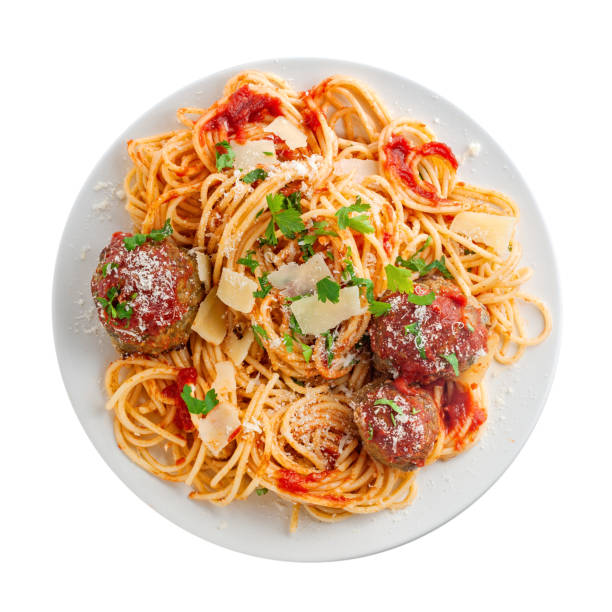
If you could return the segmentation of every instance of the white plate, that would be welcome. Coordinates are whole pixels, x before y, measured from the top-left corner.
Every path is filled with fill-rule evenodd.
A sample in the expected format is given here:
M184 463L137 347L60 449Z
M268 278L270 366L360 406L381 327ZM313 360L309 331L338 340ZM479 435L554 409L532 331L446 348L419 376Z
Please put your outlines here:
M128 487L163 516L200 537L234 550L269 558L306 561L338 560L379 552L410 541L438 527L466 508L491 486L516 457L539 417L551 384L559 350L560 302L557 271L546 226L528 189L515 167L491 137L460 110L426 89L402 77L372 67L335 60L309 59L263 61L230 69L201 79L163 100L130 126L104 155L87 180L69 216L59 247L54 280L53 319L57 354L64 381L78 418L99 453ZM412 506L403 511L353 517L337 524L320 524L302 513L297 533L288 534L288 507L272 494L237 502L223 508L189 500L185 486L163 482L134 465L118 448L113 435L111 415L105 411L102 378L105 367L116 355L93 313L88 284L98 256L113 231L132 228L121 201L114 195L130 165L125 148L125 141L176 128L175 110L184 106L206 107L219 97L226 80L247 67L273 72L289 80L298 89L306 89L332 74L342 73L361 79L375 89L396 115L408 115L425 121L460 157L472 141L482 145L480 157L466 159L460 166L459 177L477 185L494 188L511 196L521 207L519 236L524 248L524 262L534 267L535 275L526 288L546 301L552 310L554 331L545 343L529 350L517 366L509 367L493 366L488 374L489 420L479 445L452 460L428 466L418 474L418 495Z

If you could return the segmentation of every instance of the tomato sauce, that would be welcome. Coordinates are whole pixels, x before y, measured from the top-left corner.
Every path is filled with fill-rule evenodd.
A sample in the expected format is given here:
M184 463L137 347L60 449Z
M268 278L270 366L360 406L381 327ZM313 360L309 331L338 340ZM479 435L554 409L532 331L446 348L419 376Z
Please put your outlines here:
M203 129L209 131L221 129L226 131L228 135L237 135L248 124L255 122L262 121L267 117L275 117L282 114L281 103L280 99L264 94L255 93L246 84L229 96L227 102L220 107L215 116L208 120Z
M419 147L413 147L404 136L394 135L384 147L386 158L386 165L395 171L398 176L405 182L410 189L418 195L433 202L442 201L432 184L418 177L417 165L420 158L435 155L443 158L456 170L459 164L450 148L443 143L433 141L424 144Z
M467 419L471 417L471 422L467 433L476 432L486 420L486 412L482 409L474 402L472 394L469 389L461 387L459 384L454 384L451 396L444 397L442 411L444 424L447 432L451 432L463 426Z
M322 471L304 475L288 469L282 469L278 471L280 475L277 479L277 486L281 489L291 493L308 493L310 489L305 485L320 481L330 474L329 470Z
M173 421L178 428L185 432L193 431L195 427L192 421L190 414L184 401L181 396L182 391L187 384L195 384L197 380L197 371L193 368L181 368L177 376L177 381L172 383L163 389L162 394L165 397L174 401L176 408Z

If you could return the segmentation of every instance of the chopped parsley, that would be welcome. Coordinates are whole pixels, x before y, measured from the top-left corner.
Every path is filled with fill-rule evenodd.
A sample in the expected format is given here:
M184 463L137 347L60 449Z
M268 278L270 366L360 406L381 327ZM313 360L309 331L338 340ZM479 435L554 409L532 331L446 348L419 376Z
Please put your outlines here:
M472 326L470 322L466 322L466 326L469 331L473 333L475 330L473 326Z
M230 145L229 142L224 140L220 142L215 145L216 149L215 153L216 157L216 168L220 171L226 168L232 168L234 164L235 154Z
M370 441L373 437L373 427L370 425L368 429L369 434L368 438Z
M415 345L418 351L421 358L425 360L428 359L424 349L425 341L421 333L420 321L416 321L404 327L406 335L409 333L415 336Z
M375 232L374 228L369 221L368 215L364 214L351 217L349 216L351 212L365 212L371 209L369 204L362 203L360 196L356 198L355 204L345 207L341 207L335 214L337 219L338 227L342 230L348 228L363 234L367 234Z
M397 257L396 264L403 267L418 273L419 277L427 275L430 272L435 269L439 271L445 278L453 278L446 266L444 256L440 259L435 260L428 264L420 257L417 255L431 244L431 238L429 235L424 244L417 250L413 256L408 259Z
M292 353L294 348L294 338L290 335L286 333L285 333L283 337L283 342L288 353Z
M173 231L170 219L167 219L162 229L152 230L150 233L146 234L137 233L132 236L125 237L123 240L125 248L129 251L133 251L136 247L145 243L147 239L150 239L159 242L167 237L172 235Z
M133 293L130 297L128 301L118 303L119 289L113 285L107 292L106 297L96 297L96 300L102 305L109 317L127 321L128 325L134 309L128 303L137 296L137 293Z
M398 414L403 414L403 410L402 408L398 406L396 402L392 400L384 398L380 398L382 399L377 399L374 403L374 405L388 405L392 410Z
M334 354L331 349L332 349L334 341L332 334L328 331L322 334L325 339L325 345L328 367L334 359Z
M290 317L289 325L291 330L295 333L300 335L304 335L297 320L294 314L292 313Z
M265 151L262 153L267 156L272 156L274 153L273 152Z
M412 293L414 288L410 273L408 270L394 266L394 265L389 264L385 266L385 270L387 278L387 286L390 291L397 291L408 294Z
M107 262L103 265L102 270L102 277L106 277L108 274L109 266L111 271L114 269L118 268L118 264L115 262Z
M338 237L337 233L329 228L328 222L324 220L325 221L317 221L312 224L313 233L308 233L306 229L297 241L302 251L304 258L307 259L314 255L314 251L312 247L320 236L329 236ZM328 254L333 261L333 254L328 250Z
M389 412L390 418L394 427L396 426L396 423L395 418L393 412L391 412L390 414Z
M454 372L455 376L459 376L458 360L455 353L453 353L455 352L447 354L441 355L452 367Z
M268 273L264 273L262 276L258 277L258 281L260 286L259 290L253 292L253 296L257 298L264 298L271 292L272 286L268 280Z
M261 244L269 244L275 246L278 242L275 232L277 226L283 235L290 239L294 239L297 233L305 230L305 226L301 218L301 192L297 191L287 196L279 193L275 194L268 194L266 199L272 218L265 231L264 238L259 240Z
M391 308L391 304L384 302L374 300L369 304L368 311L376 317L386 314Z
M245 257L238 259L238 263L244 265L250 269L253 274L255 270L259 265L259 262L251 257L256 252L253 250L248 250Z
M419 295L414 293L408 294L408 301L416 305L428 305L432 304L435 300L436 296L434 292L429 293L424 295Z
M269 490L265 487L257 487L256 490L255 489L257 495L260 496L267 494Z
M256 181L260 180L264 180L267 176L267 172L260 168L255 168L242 177L241 181L247 184L251 184Z
M300 343L302 350L302 354L304 359L307 363L311 360L313 350L311 346L305 344L300 342Z
M211 388L205 395L204 400L197 399L192 394L192 390L190 385L186 383L181 393L181 397L185 403L189 412L195 414L207 415L219 402L214 388Z
M325 302L328 300L333 303L339 303L340 285L329 277L325 277L316 283L318 301Z
M262 339L267 339L268 335L265 329L259 325L255 324L251 326L255 335L255 339L259 346L263 348L263 344Z

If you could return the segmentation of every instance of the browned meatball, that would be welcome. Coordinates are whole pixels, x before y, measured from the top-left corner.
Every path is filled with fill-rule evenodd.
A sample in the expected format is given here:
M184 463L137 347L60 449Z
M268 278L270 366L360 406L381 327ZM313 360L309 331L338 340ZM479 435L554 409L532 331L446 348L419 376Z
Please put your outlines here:
M168 237L160 241L149 240L129 250L123 240L130 234L118 232L113 235L109 245L103 249L91 282L91 290L100 320L117 348L121 353L143 353L156 354L187 343L192 323L204 293L198 276L196 262L186 249L179 247Z
M354 419L366 450L373 458L386 465L406 471L422 466L433 449L440 430L439 413L432 397L427 391L419 387L404 387L405 393L400 392L392 382L388 381L383 383L373 382L362 388L353 401Z
M467 299L454 282L436 275L416 282L414 292L419 295L435 294L435 300L429 305L412 303L407 293L386 293L381 300L392 304L387 314L372 319L369 327L370 341L377 368L397 376L403 376L407 382L427 383L439 378L451 378L466 369L479 357L486 353L487 347L489 317L486 309L473 298Z

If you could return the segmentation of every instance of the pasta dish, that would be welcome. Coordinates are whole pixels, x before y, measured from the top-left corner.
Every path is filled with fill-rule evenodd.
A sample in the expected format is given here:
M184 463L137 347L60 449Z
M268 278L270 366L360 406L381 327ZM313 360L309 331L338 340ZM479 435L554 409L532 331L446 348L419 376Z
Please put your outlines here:
M227 82L220 98L208 108L179 108L180 129L127 142L132 165L124 185L133 230L115 233L101 254L90 285L98 316L120 355L106 370L107 408L114 413L114 431L119 447L134 463L160 478L189 486L191 498L224 505L255 495L278 495L293 504L291 530L297 527L300 508L320 521L333 522L352 515L406 507L415 498L417 470L435 461L450 459L475 444L488 417L483 378L492 359L509 365L548 335L552 325L546 305L520 288L533 272L520 264L522 250L515 234L520 210L506 195L457 181L458 158L425 124L407 117L393 118L374 90L347 76L333 76L300 93L276 75L246 70ZM541 331L531 336L519 308L527 302L541 313Z

